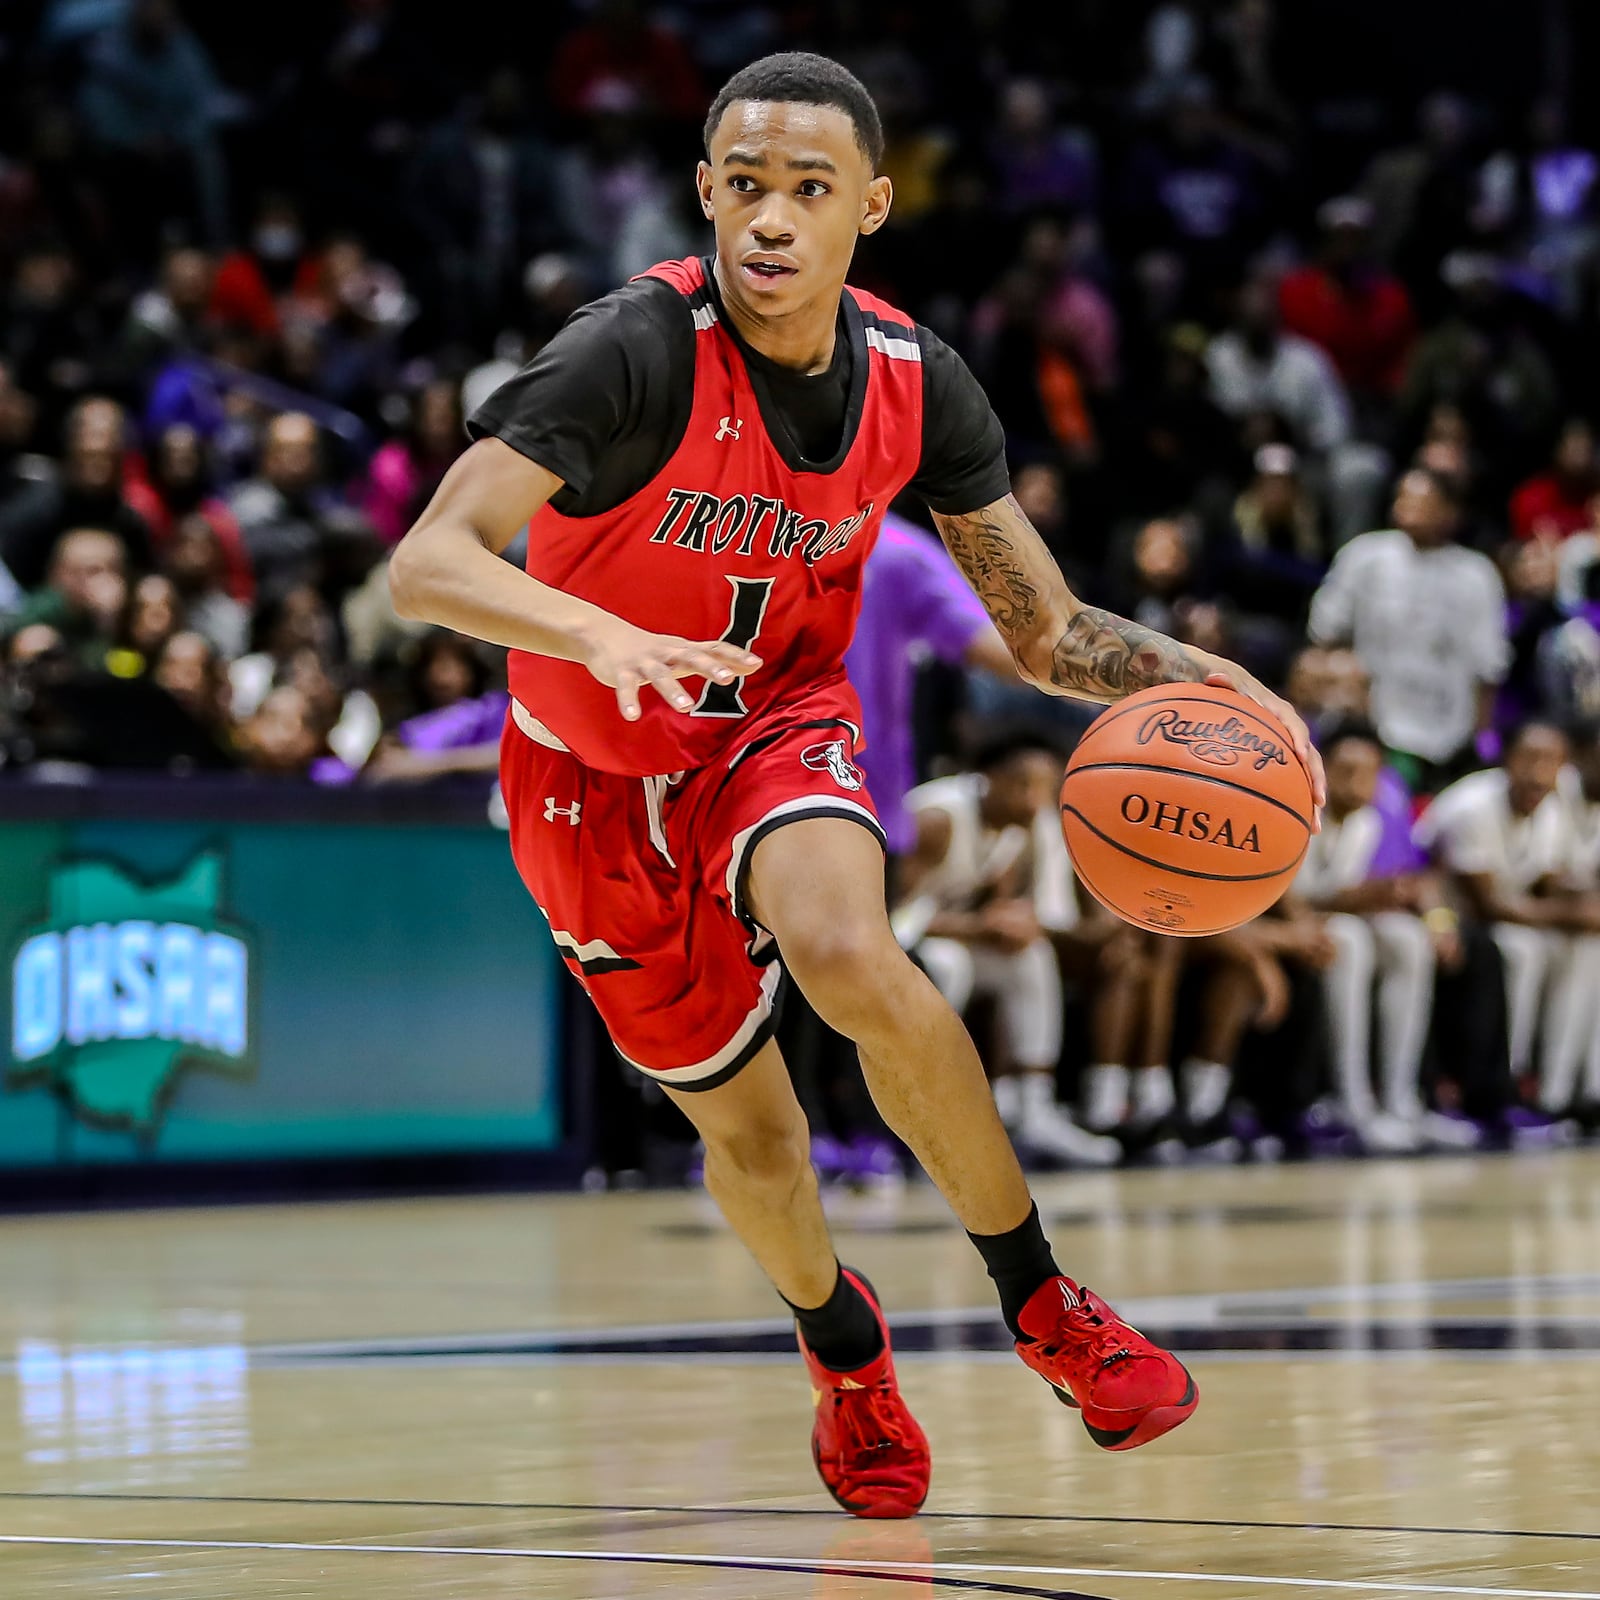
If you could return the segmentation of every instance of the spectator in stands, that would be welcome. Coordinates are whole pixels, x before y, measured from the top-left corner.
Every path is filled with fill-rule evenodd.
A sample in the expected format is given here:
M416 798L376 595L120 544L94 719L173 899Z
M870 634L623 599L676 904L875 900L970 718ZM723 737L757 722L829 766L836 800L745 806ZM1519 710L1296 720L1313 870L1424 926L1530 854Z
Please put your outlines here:
M154 681L182 705L187 712L224 747L232 742L233 732L229 713L227 664L211 642L199 633L185 630L174 633L167 639L155 659L152 674Z
M997 1007L1007 1070L997 1075L996 1102L1022 1148L1050 1159L1095 1166L1114 1165L1121 1157L1117 1142L1083 1131L1056 1102L1055 1075L1063 1041L1061 976L1054 950L1035 909L1030 854L1035 817L1054 802L1060 771L1059 757L1032 735L996 738L977 755L973 771L935 780L914 790L907 800L916 821L916 844L903 864L894 921L901 942L914 951L949 1002L961 1012L976 993L991 996Z
M73 400L87 388L101 334L87 306L82 264L62 241L45 236L25 241L16 253L7 291L0 313L0 348L13 367L17 383L30 392ZM59 410L47 419L53 424L60 418Z
M1171 1117L1176 1098L1168 1063L1173 1034L1181 958L1180 943L1138 930L1110 915L1080 887L1065 845L1054 802L1036 814L1032 825L1033 899L1038 919L1053 945L1064 978L1076 988L1087 1014L1087 1059L1078 1089L1083 1125L1092 1132L1115 1136L1131 1149L1141 1148L1148 1133ZM1022 1089L1016 1079L997 1083L997 1101L1019 1100Z
M409 423L404 434L380 447L373 458L358 494L361 510L386 545L397 545L465 445L459 385L454 379L437 378L423 386L411 399Z
M1297 454L1290 445L1266 444L1254 452L1254 477L1234 501L1231 512L1213 545L1224 588L1242 608L1266 614L1301 630L1313 594L1325 573L1327 562L1318 507L1302 482Z
M1375 239L1380 257L1413 283L1423 282L1432 288L1441 258L1463 241L1476 188L1476 170L1471 147L1471 117L1466 103L1455 93L1443 91L1424 99L1417 114L1418 139L1411 145L1378 152L1363 178L1360 190L1374 208Z
M164 218L176 216L199 226L212 244L220 243L226 229L226 172L216 134L221 88L205 49L181 20L174 0L132 0L123 16L92 41L86 55L78 108L103 165L106 193L124 238L136 247L149 244Z
M865 569L861 613L845 667L862 703L865 746L859 757L893 857L911 851L918 831L905 799L916 783L913 702L917 666L928 657L953 665L979 666L1003 678L1015 680L1013 660L974 593L934 536L892 515L887 518Z
M14 633L38 622L50 625L85 666L100 668L115 638L128 601L129 567L127 548L113 531L91 528L73 528L62 535L51 552L44 587L30 595L11 623Z
M1587 929L1600 929L1600 721L1591 720L1579 725L1573 735L1572 764L1561 776L1560 792L1567 811L1572 844L1568 860L1567 880ZM1590 995L1593 1007L1588 1026L1588 1046L1583 1058L1581 1076L1571 1097L1565 1095L1565 1085L1555 1084L1544 1103L1547 1109L1571 1110L1589 1135L1600 1131L1600 990Z
M1506 622L1510 654L1510 666L1497 698L1496 727L1504 731L1535 715L1567 724L1600 716L1600 632L1580 609L1562 600L1559 591L1560 571L1556 546L1544 539L1507 546L1503 554L1508 598Z
M1595 1027L1591 1001L1600 988L1600 939L1592 928L1585 903L1567 892L1575 851L1569 814L1557 787L1571 750L1565 732L1537 719L1524 725L1509 741L1503 765L1462 778L1442 793L1418 822L1418 840L1440 866L1452 875L1473 915L1489 929L1504 963L1511 1071L1515 1078L1535 1082L1538 1102L1552 1113L1566 1110ZM1543 1122L1512 1106L1507 1114L1512 1134L1548 1132Z
M990 160L1001 177L1001 201L1006 208L1016 214L1047 207L1071 214L1093 213L1098 199L1098 157L1092 138L1081 129L1064 129L1058 126L1047 88L1035 78L1016 78L1007 83L1001 92L995 131L990 142Z
M1212 397L1221 409L1240 422L1266 412L1282 419L1295 444L1325 478L1328 516L1336 539L1358 530L1386 469L1386 457L1373 446L1355 441L1350 398L1331 360L1317 344L1282 329L1276 286L1265 276L1256 275L1239 289L1230 326L1211 341L1206 354Z
M138 661L137 671L143 672L156 660L171 637L178 632L184 620L182 604L175 586L170 578L159 572L140 576L132 586L119 634L119 644ZM133 669L133 661L128 661L127 667Z
M653 22L639 0L600 0L587 24L574 28L556 46L549 73L550 98L560 111L572 117L591 109L596 91L612 85L621 86L646 113L665 122L698 123L709 100L694 61L676 33Z
M446 777L490 777L498 771L499 747L510 699L502 688L490 688L488 666L471 641L441 628L422 637L411 672L413 702L420 708L380 740L359 776L367 783L419 783ZM318 781L340 781L343 777L320 767L312 773Z
M158 556L165 561L180 519L193 515L202 516L217 543L229 594L246 605L254 596L255 580L242 532L227 503L215 491L210 452L197 431L186 423L173 423L157 436L144 479L130 475L125 492L127 499L148 524Z
M326 749L327 725L303 690L286 684L272 688L257 709L238 726L238 742L249 769L258 773L279 778L303 778Z
M153 558L150 528L128 499L125 487L125 415L119 404L102 396L81 400L69 415L65 430L65 451L58 480L40 480L11 501L0 524L0 555L23 588L36 587L43 579L50 552L59 534L69 527L96 527L111 531L122 541L132 566L147 570Z
M1278 287L1283 326L1290 332L1313 341L1329 355L1358 408L1371 408L1389 400L1401 385L1415 335L1415 320L1409 296L1402 282L1375 260L1372 251L1373 208L1365 198L1350 196L1327 201L1316 214L1321 236L1317 259L1287 274Z
M1386 822L1375 803L1384 756L1375 729L1353 721L1327 731L1321 742L1330 788L1321 831L1311 837L1293 892L1326 918L1325 926L1337 952L1324 973L1340 1112L1369 1152L1409 1151L1425 1144L1459 1148L1477 1144L1477 1130L1469 1124L1426 1110L1420 1092L1422 1062L1429 1029L1436 965L1460 966L1463 956L1458 918L1429 874L1375 870ZM1374 982L1377 986L1378 1092L1374 1093L1372 1064Z
M502 64L489 76L480 94L425 134L408 172L408 211L432 269L422 283L429 310L452 337L491 337L514 318L523 269L528 261L563 242L556 228L554 154L532 128L526 83L515 67Z
M223 256L218 265L212 291L211 311L218 324L244 327L263 340L276 340L282 329L280 302L287 297L300 272L307 248L302 213L292 196L270 189L259 196L244 244Z
M1142 399L1129 423L1128 459L1118 481L1118 496L1131 514L1160 515L1194 501L1203 491L1232 489L1248 467L1249 455L1241 449L1237 426L1212 398L1205 359L1208 340L1204 329L1193 323L1168 328L1155 355L1156 371L1141 387Z
M315 572L321 540L322 518L337 501L326 480L319 429L309 414L286 411L273 418L266 429L258 476L239 484L228 497L229 508L238 524L262 589L280 592Z
M1453 404L1470 416L1481 447L1503 474L1508 469L1516 472L1501 492L1505 493L1534 465L1543 440L1550 438L1560 419L1560 385L1550 360L1526 327L1527 313L1507 283L1506 267L1498 258L1480 253L1458 252L1449 257L1441 270L1453 297L1447 315L1419 340L1399 400L1402 417L1416 421L1441 402Z
M1216 110L1213 91L1203 79L1192 78L1174 93L1159 131L1135 147L1128 160L1122 199L1131 236L1140 249L1171 253L1183 265L1193 302L1203 305L1210 291L1233 277L1260 236L1266 193L1258 163L1226 129Z
M254 714L270 688L298 651L309 650L321 659L331 659L336 651L337 631L325 601L315 586L304 582L262 602L252 620L251 651L230 664L231 696L235 715L244 719Z
M1413 468L1402 477L1394 501L1392 529L1358 536L1339 552L1311 607L1310 634L1319 644L1351 644L1372 676L1374 721L1412 792L1433 792L1476 763L1476 738L1492 728L1494 690L1507 671L1503 586L1491 560L1453 543L1460 514L1459 493L1452 481L1425 468Z
M213 325L212 301L216 270L214 259L204 251L184 244L166 250L157 283L133 300L120 337L119 364L140 377L178 352L200 350L207 330Z
M1593 426L1584 418L1573 417L1564 424L1547 469L1524 482L1513 495L1510 504L1511 531L1517 539L1561 540L1591 527L1595 519L1595 503L1600 494L1600 455Z
M180 518L162 554L162 569L174 584L182 604L185 626L205 639L225 663L242 656L248 648L251 620L249 608L227 590L222 546L209 515L197 511Z

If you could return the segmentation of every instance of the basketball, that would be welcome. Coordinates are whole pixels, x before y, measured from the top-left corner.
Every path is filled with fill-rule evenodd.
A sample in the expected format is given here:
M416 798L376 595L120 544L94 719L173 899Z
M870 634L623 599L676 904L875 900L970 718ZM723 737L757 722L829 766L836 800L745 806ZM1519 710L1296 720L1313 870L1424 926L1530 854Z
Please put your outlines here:
M1236 928L1270 907L1290 885L1308 844L1314 810L1310 780L1283 725L1255 701L1229 688L1183 684L1147 688L1116 704L1090 726L1068 764L1060 796L1061 821L1069 852L1082 883L1104 906L1134 925L1177 936L1202 936Z

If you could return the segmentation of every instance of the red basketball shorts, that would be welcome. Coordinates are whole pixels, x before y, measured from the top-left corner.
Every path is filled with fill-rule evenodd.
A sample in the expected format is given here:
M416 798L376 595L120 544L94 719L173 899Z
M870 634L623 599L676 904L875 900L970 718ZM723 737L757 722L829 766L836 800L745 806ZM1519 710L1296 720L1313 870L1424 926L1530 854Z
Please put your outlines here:
M502 740L501 776L515 862L570 969L594 1001L622 1058L652 1078L682 1090L708 1090L732 1078L771 1037L781 973L775 942L744 905L745 874L755 845L772 830L802 819L829 816L855 820L883 842L883 833L853 757L860 735L849 718L859 713L835 691L822 692L751 719L725 759L684 774L650 778L626 777L584 766L515 701Z

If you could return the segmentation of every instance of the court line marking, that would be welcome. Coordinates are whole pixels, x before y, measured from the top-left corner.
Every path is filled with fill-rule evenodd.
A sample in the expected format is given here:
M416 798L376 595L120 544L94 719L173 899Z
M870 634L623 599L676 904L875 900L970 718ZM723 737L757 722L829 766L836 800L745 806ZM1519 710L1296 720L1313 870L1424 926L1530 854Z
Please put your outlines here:
M0 1534L0 1545L129 1549L209 1550L267 1553L378 1554L548 1560L646 1565L685 1565L793 1571L799 1564L792 1558L575 1549L369 1544L283 1541L106 1538ZM1309 1589L1494 1598L1498 1600L1600 1600L1600 1591L1549 1590L1213 1572L1016 1565L995 1563L819 1561L807 1568L818 1573L887 1573L903 1578L911 1571L932 1576L997 1574L1036 1578L1059 1577L1166 1582L1230 1583Z
M0 1501L76 1501L99 1503L211 1504L445 1510L502 1510L518 1512L575 1512L605 1514L681 1515L723 1518L768 1516L836 1519L839 1513L831 1507L741 1506L543 1502L505 1502L387 1498L247 1495L189 1495L103 1491L12 1491L0 1491ZM1420 1525L1352 1524L1320 1522L1114 1516L1034 1512L924 1511L918 1514L921 1521L1037 1522L1071 1524L1235 1529L1306 1532L1336 1532L1565 1541L1600 1541L1600 1531L1521 1530Z

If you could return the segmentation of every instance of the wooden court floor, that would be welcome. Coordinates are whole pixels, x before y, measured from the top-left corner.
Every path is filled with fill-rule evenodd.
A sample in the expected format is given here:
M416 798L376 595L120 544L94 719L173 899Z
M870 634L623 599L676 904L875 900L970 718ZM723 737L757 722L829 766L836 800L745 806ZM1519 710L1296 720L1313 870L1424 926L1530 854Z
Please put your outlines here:
M1064 1177L1039 1186L1062 1263L1184 1351L1204 1391L1200 1412L1179 1432L1132 1455L1104 1456L1006 1348L979 1265L929 1189L833 1203L843 1257L869 1271L893 1309L904 1386L935 1448L934 1488L924 1515L909 1524L860 1524L835 1512L812 1476L807 1387L769 1293L698 1194L402 1202L0 1219L0 1595L4 1600L527 1597L893 1600L931 1594L1189 1600L1342 1595L1600 1597L1600 1150L1555 1155Z

